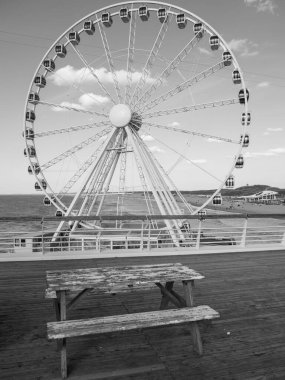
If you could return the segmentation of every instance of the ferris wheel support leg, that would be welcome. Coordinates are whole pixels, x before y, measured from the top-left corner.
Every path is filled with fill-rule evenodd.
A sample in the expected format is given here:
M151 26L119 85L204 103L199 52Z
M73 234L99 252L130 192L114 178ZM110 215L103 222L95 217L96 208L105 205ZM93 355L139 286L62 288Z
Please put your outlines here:
M114 129L105 143L100 154L99 155L93 166L93 168L87 179L80 188L75 196L72 201L68 209L65 214L65 216L70 216L75 205L81 195L86 187L88 182L89 182L98 166L99 163L107 148L109 144L113 141L117 134L117 129ZM52 240L53 242L57 239L59 234L62 229L65 222L66 221L61 221L54 234Z
M182 214L178 206L176 201L173 196L164 179L155 163L156 161L152 154L148 151L144 145L142 145L145 156L149 164L148 165L149 168L152 168L152 178L156 179L157 185L160 189L160 194L169 213L170 214ZM173 223L176 229L180 239L185 240L185 237L181 230L177 220L174 220ZM136 135L137 139L140 138Z
M129 126L125 128L130 142L139 161L141 166L142 167L146 177L147 178L152 192L157 203L159 209L161 213L161 215L167 215L167 213L164 205L163 204L161 199L153 183L151 175L149 171L149 169L146 162L139 149L138 145L135 140L133 136L133 133ZM170 223L168 219L165 219L164 221L168 229L172 239L173 243L177 246L179 246L179 241L176 236L175 232L171 223Z

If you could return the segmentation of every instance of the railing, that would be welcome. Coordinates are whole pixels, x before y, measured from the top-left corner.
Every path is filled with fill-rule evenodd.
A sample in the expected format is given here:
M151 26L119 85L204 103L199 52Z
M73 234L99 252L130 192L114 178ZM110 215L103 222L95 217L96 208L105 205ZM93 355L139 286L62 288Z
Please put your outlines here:
M223 249L232 250L238 248L243 249L258 247L266 249L270 247L285 247L285 214L224 214L222 215L207 215L203 216L183 215L162 216L158 215L148 216L138 215L93 217L84 217L85 226L72 232L68 226L58 234L55 234L56 228L61 220L68 222L73 221L82 221L81 217L70 217L66 218L48 217L43 218L31 217L0 217L0 254L10 253L14 254L45 254L51 252L106 252L116 250L132 250L139 252L167 249L199 251L211 250L215 248L222 251ZM170 231L165 226L164 219L177 222ZM95 227L90 229L92 223Z

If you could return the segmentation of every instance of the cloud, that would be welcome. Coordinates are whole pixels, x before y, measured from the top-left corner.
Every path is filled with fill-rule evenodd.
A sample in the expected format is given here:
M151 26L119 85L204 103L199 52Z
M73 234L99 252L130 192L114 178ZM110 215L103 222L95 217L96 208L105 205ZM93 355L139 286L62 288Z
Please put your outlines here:
M211 137L207 139L208 142L213 143L221 143L224 141L215 138L211 138Z
M142 140L145 141L154 141L154 138L150 135L141 135Z
M270 127L269 126L263 134L264 135L268 135L273 132L273 133L278 132L282 132L283 130L283 128L279 127L274 128Z
M93 93L85 93L79 97L79 103L85 108L89 108L95 105L103 105L111 101L110 100L108 97L100 95L97 95Z
M257 51L258 44L255 43L247 39L232 39L228 44L231 50L239 54L244 57L246 57L255 56L259 54L258 49Z
M244 155L245 158L256 158L264 156L277 156L285 153L285 148L283 147L279 147L281 148L271 148L266 151L262 152L246 152Z
M155 145L150 147L149 146L150 151L154 153L164 153L164 150L159 147Z
M212 55L212 52L209 50L202 47L198 47L198 50L203 54L210 56Z
M277 3L276 5L275 0L244 0L244 1L247 6L252 6L256 8L257 10L257 12L269 12L273 14L275 13L275 9L277 8Z
M114 84L112 72L108 71L104 66L98 69L93 69L93 75L85 66L79 69L75 69L72 65L68 65L61 68L52 73L50 77L53 83L58 86L69 86L73 84L86 84L96 81L95 76L97 76L100 81L105 84ZM123 85L127 85L127 76L128 72L125 70L118 70L114 72L116 73L119 84ZM142 73L136 71L131 74L133 83L138 83L142 75ZM154 82L154 78L150 77L146 77L146 83L150 84Z
M60 105L66 107L70 107L85 110L87 110L91 108L95 105L101 105L101 106L111 101L110 100L109 98L104 96L93 94L95 93L85 93L80 96L78 100L78 103L74 103L66 101L61 102ZM52 107L53 110L57 112L62 111L67 111L66 109L57 107Z
M270 84L270 82L266 81L262 82L261 82L257 84L257 87L260 88L265 88L269 86Z
M279 127L275 128L269 127L266 129L271 132L276 132L283 131L283 128Z
M176 127L180 126L180 123L176 121L174 121L168 125L171 127Z

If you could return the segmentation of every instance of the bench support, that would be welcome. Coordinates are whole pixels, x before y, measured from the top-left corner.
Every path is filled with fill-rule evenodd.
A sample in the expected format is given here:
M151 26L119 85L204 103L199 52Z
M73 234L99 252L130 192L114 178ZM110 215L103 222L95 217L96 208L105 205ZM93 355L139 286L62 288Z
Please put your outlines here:
M199 327L197 322L192 322L190 325L194 348L195 352L196 352L200 355L204 354L203 353L203 349L202 342L200 334ZM193 307L194 305L192 289L193 285L193 281L189 281L183 281L183 285L186 303L187 306Z

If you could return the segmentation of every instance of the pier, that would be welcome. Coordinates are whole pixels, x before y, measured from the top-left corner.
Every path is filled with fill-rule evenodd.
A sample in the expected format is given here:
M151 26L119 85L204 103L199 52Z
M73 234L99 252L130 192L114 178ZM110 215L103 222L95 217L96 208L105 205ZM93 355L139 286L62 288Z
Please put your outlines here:
M195 254L186 256L148 257L50 261L2 262L0 267L1 283L0 287L1 311L1 354L0 379L60 379L59 354L56 350L56 343L47 341L46 326L47 322L54 320L54 311L50 300L45 299L45 274L47 270L171 262L179 262L190 265L205 276L204 280L198 283L194 291L197 304L209 304L220 313L221 318L202 330L204 353L203 357L196 357L189 345L190 331L188 326L171 327L101 335L97 337L85 337L70 339L68 345L70 365L69 379L199 379L248 379L285 378L285 365L283 360L285 353L284 319L285 305L284 294L285 280L284 275L285 249L272 251L225 253L210 255L201 255ZM104 295L93 299L91 294L85 296L71 312L71 318L112 315L155 309L160 299L160 293L141 292L140 298L131 293L123 299L119 296Z

